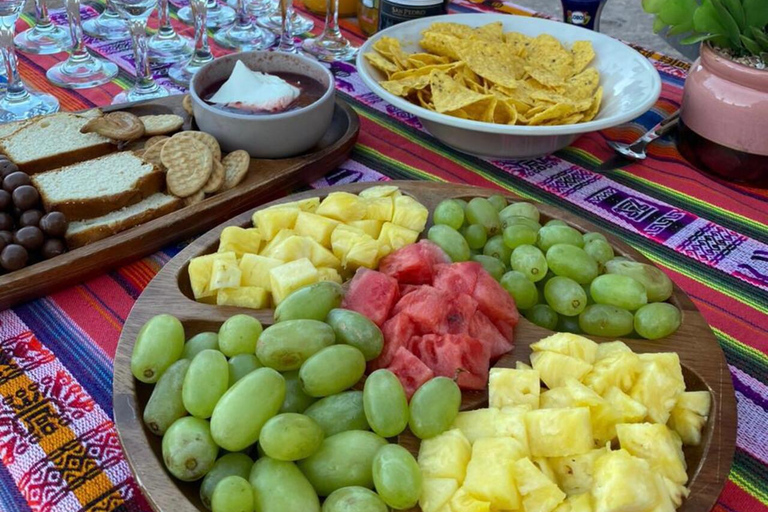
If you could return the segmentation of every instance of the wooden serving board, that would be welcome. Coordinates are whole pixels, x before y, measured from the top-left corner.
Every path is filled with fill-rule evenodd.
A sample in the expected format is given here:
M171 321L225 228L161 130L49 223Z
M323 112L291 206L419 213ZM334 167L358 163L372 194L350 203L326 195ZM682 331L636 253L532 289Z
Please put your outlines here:
M257 311L232 307L220 307L194 302L187 273L188 262L192 257L217 251L220 233L227 226L249 227L254 209L225 222L199 238L168 263L147 287L136 303L126 322L120 338L114 365L113 397L115 423L130 465L149 501L158 512L192 512L205 510L198 498L198 483L184 483L173 479L164 468L161 455L161 440L144 427L141 416L153 387L134 380L130 368L130 360L135 340L141 326L158 313L169 313L179 318L185 327L187 337L203 331L216 331L227 318L236 313L245 313L257 318L265 325L272 324L272 310ZM705 320L684 292L676 286L671 300L683 313L683 323L676 333L663 340L622 339L636 352L678 352L688 390L708 390L712 397L712 409L699 446L685 448L691 494L679 510L683 512L706 512L715 504L730 470L735 446L737 417L734 390L723 352ZM448 198L486 197L499 192L470 186L423 182L395 181L403 192L413 196L431 210L442 200ZM529 361L530 345L552 333L521 318L515 332L515 349L497 362L496 366L513 367L516 360ZM554 207L537 204L544 220L559 218L583 232L600 230L596 225ZM371 184L357 184L306 192L281 199L258 208L309 197L322 196L337 190L358 193ZM652 263L619 239L606 234L616 253L644 263ZM464 392L463 410L487 405L487 392ZM398 440L415 454L418 449L418 440L406 431ZM510 201L522 200L509 194ZM611 341L590 336L595 341Z
M48 260L0 276L0 310L50 293L59 288L81 282L88 278L152 253L173 242L179 241L205 231L241 212L288 191L317 180L345 161L356 142L359 130L359 118L350 106L337 98L331 126L316 147L301 156L284 159L252 159L249 172L244 181L232 189L212 196L197 204L189 206L104 239ZM140 116L152 114L177 114L185 118L184 131L192 128L192 120L182 107L182 94L151 101L120 105L103 109L105 111L125 110Z

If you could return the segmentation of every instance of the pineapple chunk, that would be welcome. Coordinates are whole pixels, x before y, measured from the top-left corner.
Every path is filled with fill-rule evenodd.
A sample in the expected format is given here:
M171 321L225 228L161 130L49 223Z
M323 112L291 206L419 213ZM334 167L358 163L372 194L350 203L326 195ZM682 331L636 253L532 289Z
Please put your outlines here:
M513 475L512 466L514 462L526 456L522 446L515 439L499 437L478 439L473 445L471 458L467 467L466 477L462 488L476 498L489 503L494 510L511 510L518 509L520 505L520 497L513 483Z
M591 365L578 358L551 351L544 351L531 353L531 362L534 370L538 371L541 379L547 387L551 389L562 386L568 378L574 378L580 381L592 369Z
M364 200L356 195L345 192L332 192L321 202L315 213L321 215L346 223L357 220L362 220L365 216L367 212L367 206Z
M281 242L263 250L261 254L264 256L281 260L288 262L297 260L303 258L311 259L312 249L312 239L304 236L290 235Z
M264 245L259 254L264 255L272 250L288 238L295 235L295 231L292 229L283 229L278 232L273 239Z
M210 290L210 284L214 258L217 254L210 254L193 258L190 261L188 269L189 277L192 290L195 300L208 302L212 296L215 303L216 290Z
M315 267L327 267L339 270L341 267L341 261L328 249L313 239L305 237L310 248L310 253L309 258Z
M410 196L399 196L394 199L394 211L392 219L392 223L412 230L420 233L424 230L429 214L428 209L423 205Z
M459 485L463 483L466 473L466 469L470 459L472 450L470 443L461 431L461 430L453 428L436 437L421 441L418 457L418 463L424 478L451 478L457 481Z
M531 345L533 352L550 351L577 358L591 365L595 361L598 345L594 342L585 337L570 333L555 333L554 334Z
M472 444L479 439L487 437L496 437L496 432L498 417L500 413L499 409L495 408L487 408L468 411L464 411L458 413L451 428L460 430L467 440Z
M530 451L534 457L560 457L585 453L593 449L593 438L589 409L585 407L564 409L544 409L527 412L524 417L527 432Z
M540 395L540 408L545 409L552 409L567 408L575 406L573 397L567 388L563 386L546 391Z
M220 306L234 306L255 309L261 309L269 307L269 294L264 288L251 286L244 286L237 288L225 288L218 291L217 300L216 304Z
M690 493L690 490L682 484L678 484L665 477L662 477L664 487L674 507L679 507L682 503L683 499L688 497Z
M678 381L683 388L685 388L685 384L678 354L673 352L668 352L664 353L651 353L639 354L639 358L643 365L654 363L658 364L668 375Z
M679 396L675 407L689 410L699 415L705 417L709 415L711 404L711 394L707 391L686 391Z
M572 496L568 496L560 506L553 511L555 512L593 512L590 494L586 493Z
M549 462L550 459L542 457L532 458L532 461L537 468L552 482L557 485L557 478L555 473Z
M342 264L347 268L354 269L361 267L376 268L378 263L379 253L379 245L377 241L366 235L365 238L356 241L351 247L342 260Z
M346 255L354 244L358 241L369 238L361 229L342 224L335 229L331 235L331 245L333 254L342 261L344 261Z
M336 220L312 213L306 212L299 212L293 229L297 235L310 237L326 248L331 248L331 235L333 231L340 223Z
M251 254L244 254L240 261L240 268L242 272L241 282L243 286L260 287L271 293L271 285L269 273L271 269L283 265L285 261L273 258Z
M274 304L277 305L292 292L304 286L317 282L318 274L316 269L307 258L302 258L273 268L269 271L271 288Z
M670 489L666 486L664 477L654 473L653 480L656 486L658 497L657 504L648 512L675 512L675 506L671 495L670 494Z
M506 368L491 368L489 382L489 407L500 407L519 405L529 405L534 409L539 408L540 382L539 373L535 370L518 370Z
M526 455L530 455L527 432L525 422L525 414L530 410L525 406L520 406L512 407L508 406L502 408L495 419L495 433L494 437L510 437L519 442Z
M447 504L449 504L451 498L459 488L458 483L455 479L449 478L424 478L422 485L422 490L419 503L422 512L438 512Z
M594 465L594 483L591 491L594 505L594 512L648 512L655 506L659 499L659 493L649 466L646 461L633 456L625 450L621 450L610 452L597 459Z
M337 283L341 285L343 281L339 273L336 269L332 268L324 267L317 268L318 274L318 281L332 281Z
M269 241L282 229L292 229L301 210L296 206L280 206L273 207L258 211L253 214L252 219L254 226L259 228L261 234L264 240Z
M244 229L236 226L231 226L224 228L220 236L220 242L218 252L228 252L233 251L238 258L247 253L258 254L261 243L261 234L257 228Z
M599 394L602 394L610 387L616 386L625 392L630 390L634 382L637 375L642 367L640 359L637 354L632 352L616 351L598 359L593 365L592 371L584 377L583 382Z
M524 458L515 462L513 466L514 477L519 491L522 496L523 506L525 512L550 512L556 508L565 499L566 495L528 458Z
M599 360L603 358L616 353L620 353L624 352L633 353L630 347L621 341L614 341L612 342L605 342L598 344L596 356L596 360Z
M522 370L529 370L533 368L529 365L521 361L516 361L515 364L515 369Z
M667 426L678 434L685 445L698 446L701 442L701 432L708 418L701 416L690 410L676 406L671 412L670 417L668 421Z
M598 445L602 445L613 440L616 436L615 425L622 422L622 416L620 411L615 408L606 400L598 395L589 388L574 379L569 379L566 383L566 387L572 398L573 402L573 406L588 406L590 410L593 437Z
M591 450L583 454L573 456L552 458L548 460L555 474L560 487L568 496L577 495L584 493L588 493L592 487L595 461L608 452L606 447Z
M210 290L212 291L224 288L235 288L240 286L242 273L238 265L238 262L234 252L224 252L222 253L216 253L213 257L210 285Z
M366 189L360 192L359 196L366 199L373 198L385 197L394 196L399 194L399 187L392 185L378 185Z
M405 246L415 242L418 238L419 232L405 228L389 222L385 222L382 227L378 239L380 247L380 254L382 257Z
M366 219L383 221L384 222L391 222L394 210L394 204L393 197L386 197L368 198L366 201L367 208Z
M671 411L675 405L678 397L685 389L685 384L673 376L668 374L663 366L657 362L652 362L644 365L643 369L629 393L633 399L643 404L648 410L648 418L656 423L666 424L670 416Z
M378 239L383 223L383 221L372 219L368 219L366 220L362 220L349 222L348 225L358 228L362 230L367 234L374 239Z
M664 424L639 423L641 424L620 424L616 426L619 442L622 448L634 456L644 459L648 462L652 470L668 478L675 483L685 484L688 479L685 460L682 448L682 443L677 435Z
M620 423L637 423L643 421L647 414L647 408L616 387L611 387L605 392L603 396L620 414L622 419Z
M313 213L315 212L320 203L320 197L311 197L309 198L281 204L270 207L270 208L289 207L296 207L303 211Z
M477 499L462 487L455 493L451 499L450 504L452 512L490 512L490 503L483 501Z

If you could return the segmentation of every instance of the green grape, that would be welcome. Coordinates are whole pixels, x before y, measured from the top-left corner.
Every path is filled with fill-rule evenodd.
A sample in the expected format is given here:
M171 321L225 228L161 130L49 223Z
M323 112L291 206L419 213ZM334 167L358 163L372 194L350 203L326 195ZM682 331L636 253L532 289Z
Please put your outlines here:
M546 253L546 259L549 269L553 271L556 275L570 278L581 284L586 284L591 282L598 274L598 267L597 263L587 252L580 248L572 245L562 244L555 244L548 249Z
M228 363L229 369L229 387L246 375L256 369L263 367L263 366L254 354L239 354L229 359Z
M133 349L131 360L131 371L136 379L145 383L155 383L166 369L179 359L184 349L184 329L179 319L167 314L161 314L152 318L143 325L137 336Z
M487 235L484 227L478 224L472 224L463 228L462 233L469 247L473 250L482 249L486 243L487 239Z
M401 433L408 424L409 416L408 402L404 389L397 376L387 369L379 369L370 374L365 381L363 395L364 410L368 423L374 432L385 438L393 437Z
M350 486L339 489L330 494L323 503L322 512L388 512L388 508L386 505L376 493L363 487L355 486Z
M328 496L334 491L343 487L358 486L372 489L374 485L373 478L373 461L378 451L388 444L385 439L372 432L355 430L349 430L326 438L317 452L311 456L298 462L299 467L320 496Z
M162 439L162 457L166 467L173 476L183 481L192 481L202 478L213 466L217 456L219 448L211 437L211 431L208 421L193 417L184 417L175 421L168 429Z
M417 462L408 450L397 444L388 444L378 451L373 461L373 480L377 493L386 504L395 509L408 509L414 507L418 502L422 489L422 474Z
M524 310L533 307L539 301L539 293L535 284L528 279L526 275L518 271L509 271L503 275L500 281L502 286L513 298L518 309Z
M171 365L163 374L155 386L144 410L143 421L150 431L157 435L162 436L171 424L187 414L182 398L182 389L184 378L191 363L186 359L180 359Z
M361 351L365 357L366 361L370 361L379 356L383 348L383 335L378 326L365 316L357 312L345 309L332 309L325 320L333 329L335 333L337 343L341 343L353 346Z
M535 245L537 238L537 232L527 226L521 225L510 225L503 230L503 240L506 246L512 249L514 249L521 245Z
M565 222L559 219L551 219L544 225L547 226L569 226Z
M434 224L446 225L456 230L460 229L464 223L465 217L464 207L454 199L448 199L440 202L436 207L433 213L433 220Z
M537 288L539 289L541 295L543 296L543 291L546 284L549 280L556 276L551 270L548 270L545 276L540 280L535 283Z
M569 278L560 276L555 276L547 282L544 291L545 298L547 302L558 314L568 316L575 316L582 312L586 307L587 299L585 292L577 282Z
M213 332L202 332L192 337L185 343L181 358L191 360L201 351L207 349L219 350L218 338L218 334Z
M217 403L229 386L229 369L227 360L221 352L215 350L207 349L201 352L192 360L183 382L182 391L182 398L184 406L189 413L196 417L205 419L210 417Z
M680 310L673 305L665 302L658 302L645 305L637 310L634 316L634 328L637 333L644 338L649 339L658 339L668 336L676 331L679 327L682 320Z
M285 461L295 461L308 457L317 451L324 438L324 433L320 426L311 418L302 414L294 413L283 413L273 417L265 423L260 434L259 443L266 455L274 459Z
M536 282L542 279L546 276L548 269L547 261L545 255L537 247L530 245L521 245L513 250L510 260L512 269L521 272L532 282Z
M603 274L594 279L590 286L591 295L596 303L613 305L630 311L634 311L647 303L647 296L645 287L638 281L628 276L617 274Z
M212 495L211 504L212 512L253 512L254 508L254 493L248 480L240 476L234 475L230 475L221 480L214 490Z
M274 324L266 329L260 337L255 350L257 357L263 365L279 371L297 370L310 357L321 350L334 344L336 340L334 330L328 325L320 321L308 319L286 321Z
M505 197L499 194L498 194L487 197L487 199L499 212L507 207L507 201Z
M341 393L323 398L311 405L303 413L315 420L322 428L327 438L341 432L352 430L366 430L370 428L368 424L364 410L363 392L354 390Z
M566 332L576 334L584 334L579 325L578 316L572 316L558 315L558 320L555 331L560 332Z
M541 229L541 225L536 221L528 217L520 215L515 215L505 210L500 213L500 218L503 230L510 226L517 225L527 227L536 232L537 232Z
M308 396L323 397L341 392L355 385L364 374L366 365L364 356L358 349L348 345L332 345L321 350L306 360L299 370L299 378L303 389Z
M240 314L231 317L224 322L220 328L218 335L220 349L222 353L228 357L243 353L254 353L259 338L262 333L262 324L256 319L248 315Z
M536 325L551 330L555 330L558 322L558 315L548 304L537 304L524 312L524 316L530 321Z
M309 480L293 462L280 461L264 456L255 462L248 478L254 492L255 510L259 512L320 512L320 505L318 495Z
M492 237L500 233L501 229L501 225L498 211L491 202L484 198L476 197L469 201L466 211L466 219L469 224L479 224L484 227L488 235Z
M322 281L301 288L293 292L277 305L274 312L274 322L281 322L290 320L307 319L325 321L326 317L331 310L340 306L344 293L340 284L332 281Z
M607 337L618 337L625 336L633 331L633 316L631 312L614 306L602 304L593 304L587 306L583 312L579 315L579 326L582 331L591 335Z
M428 229L428 239L438 245L446 252L453 262L467 261L470 256L470 251L467 242L459 232L449 226L443 225L434 225Z
M595 302L591 295L591 293L590 284L583 284L581 285L584 290L587 297L587 305L594 304Z
M498 235L489 239L486 243L483 249L483 255L496 258L503 262L509 262L511 257L512 251L504 242L502 235Z
M217 459L213 466L203 479L200 488L200 497L203 504L207 509L211 510L211 500L217 484L227 477L234 475L247 479L254 461L247 455L237 452L235 453L228 453Z
M557 225L544 226L538 233L537 245L541 250L546 252L551 247L556 244L567 244L576 246L582 248L584 244L582 234L571 226Z
M446 377L435 377L420 386L412 396L409 406L410 415L409 424L410 430L421 439L428 439L441 434L450 428L458 413L461 403L461 392L455 381Z
M473 255L470 260L480 263L483 267L496 281L500 280L506 269L504 263L495 257L483 255Z
M540 220L540 212L536 206L528 202L521 201L512 203L503 210L509 215L520 216L529 218L538 223Z
M596 232L588 232L583 234L583 240L585 244L595 240L601 240L607 243L607 239L606 238L602 233Z
M619 260L616 257L605 264L607 274L617 274L630 277L641 283L645 288L649 302L662 302L668 299L672 295L673 289L673 284L670 278L662 271L653 265L627 260Z
M298 375L298 371L290 371L282 374L285 381L286 389L286 393L284 401L279 412L284 413L290 412L297 413L302 413L318 399L309 396L303 391Z
M456 198L452 200L456 202L462 207L462 208L465 212L468 205L467 201L463 199L459 198Z
M266 421L277 414L285 398L285 380L279 373L270 368L258 368L241 379L222 396L215 408L211 417L211 433L216 443L227 451L243 450L258 441L261 430Z
M584 251L597 261L601 265L603 265L614 257L614 253L613 249L609 243L603 240L597 239L595 238L584 244Z

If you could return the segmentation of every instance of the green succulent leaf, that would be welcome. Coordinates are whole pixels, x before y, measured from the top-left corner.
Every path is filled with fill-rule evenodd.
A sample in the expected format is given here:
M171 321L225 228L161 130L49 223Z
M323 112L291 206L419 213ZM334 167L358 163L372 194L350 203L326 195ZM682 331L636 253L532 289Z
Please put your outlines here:
M726 31L724 35L726 35L731 43L732 49L737 49L741 47L742 43L740 39L740 31L736 22L728 11L723 5L721 0L711 0L713 6L719 18L720 22Z
M693 19L695 31L699 33L707 33L725 35L726 31L725 29L718 19L717 13L713 5L710 0L704 0L701 6L696 9Z
M747 24L752 27L763 29L768 25L768 1L764 0L742 0Z
M753 40L741 34L740 38L744 46L751 54L756 55L760 55L761 51L760 46Z
M654 33L658 33L666 27L668 25L662 20L657 15L654 20L653 27L653 29Z
M682 34L689 32L693 30L693 21L687 23L679 25L673 26L667 31L667 36L674 36Z
M658 14L661 10L661 9L665 2L664 0L642 0L642 6L645 12L654 14Z
M742 0L722 0L723 5L728 11L736 22L741 32L744 32L746 25L745 13L744 8L742 4Z
M763 52L768 52L768 35L762 30L752 26L751 31L754 40L759 44Z
M667 0L663 5L658 15L666 24L674 26L692 22L694 13L698 5L696 0Z
M718 37L713 34L695 34L682 39L680 42L685 45L696 44L705 41L710 40L716 37Z

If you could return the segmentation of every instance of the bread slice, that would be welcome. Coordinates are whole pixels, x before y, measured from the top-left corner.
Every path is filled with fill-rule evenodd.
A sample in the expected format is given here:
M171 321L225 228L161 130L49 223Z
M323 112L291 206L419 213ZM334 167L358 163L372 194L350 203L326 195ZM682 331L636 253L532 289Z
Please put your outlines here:
M116 150L116 146L107 138L95 133L80 134L80 129L95 115L101 115L101 111L93 110L81 114L67 113L58 113L40 117L21 123L18 128L10 127L0 131L0 151L19 166L20 170L32 174L105 155Z
M143 160L130 151L124 151L34 175L31 179L40 194L46 211L60 211L71 221L95 218L140 201L162 190L165 180L165 174L156 166Z
M68 247L74 249L89 244L174 211L183 206L183 200L163 193L157 193L138 203L123 208L94 219L70 222L65 236Z

